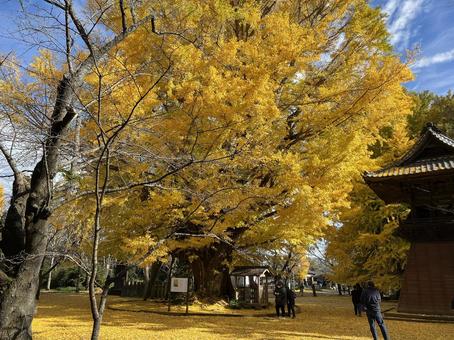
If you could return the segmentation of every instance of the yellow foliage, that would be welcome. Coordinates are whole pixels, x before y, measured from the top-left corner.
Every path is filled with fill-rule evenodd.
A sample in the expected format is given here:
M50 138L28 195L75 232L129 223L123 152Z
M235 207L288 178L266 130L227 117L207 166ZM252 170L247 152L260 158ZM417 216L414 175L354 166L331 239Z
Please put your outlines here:
M372 280L384 291L391 290L395 291L400 288L401 278L406 262L406 258L409 247L409 243L394 234L398 225L399 219L404 219L409 210L402 205L386 205L376 197L374 193L364 184L358 184L352 194L352 208L341 211L340 218L342 222L342 227L332 227L332 231L327 234L329 244L327 252L328 256L335 265L331 277L335 281L353 285L357 283Z
M343 0L329 2L318 17L311 8L315 3L301 7L299 1L280 2L268 13L258 1L227 2L219 0L166 0L156 3L144 2L136 13L159 13L155 18L156 33L145 27L130 35L87 79L80 97L88 109L81 133L87 148L97 149L101 128L108 136L124 121L130 122L115 140L110 185L114 187L129 183L152 181L181 167L176 173L146 187L109 195L103 210L103 251L112 252L119 258L136 259L148 248L174 232L213 233L225 242L234 244L238 247L285 241L303 247L323 235L330 221L351 204L349 194L363 171L377 165L371 158L371 145L380 142L382 129L402 126L412 104L400 83L413 79L411 72L392 51L381 14L362 0ZM178 237L173 241L162 245L157 258L174 248L203 247L220 239ZM94 179L88 166L79 182L81 191L93 189ZM117 9L111 8L105 22L116 30L121 28ZM44 54L32 66L43 74L51 62L50 56ZM104 94L100 101L94 99L97 92ZM89 2L88 10L95 8L95 2Z
M53 54L49 50L45 49L41 49L38 56L36 56L30 65L28 70L29 76L35 79L42 85L56 85L58 79L60 79L63 74L60 70L59 72L55 63L55 58Z

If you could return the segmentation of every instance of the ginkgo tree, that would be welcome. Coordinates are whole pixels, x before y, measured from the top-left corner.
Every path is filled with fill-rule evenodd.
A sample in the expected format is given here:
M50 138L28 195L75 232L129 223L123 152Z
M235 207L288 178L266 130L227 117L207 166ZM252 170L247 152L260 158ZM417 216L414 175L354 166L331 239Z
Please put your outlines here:
M387 205L359 178L355 183L350 195L350 205L339 212L339 220L328 228L332 229L326 235L327 245L326 256L332 265L331 279L338 282L353 285L373 280L382 291L395 292L399 290L409 248L409 242L399 237L396 232L400 221L405 218L410 209L404 205L396 204ZM370 145L373 160L370 164L370 170L390 164L404 154L412 144L409 137L407 120L403 119L400 123L382 130L380 136L374 144Z
M30 182L14 162L9 162L19 189L14 196L9 210L18 215L5 229L23 230L24 247L15 247L7 256L27 255L7 273L14 283L7 283L0 310L1 337L30 338L37 280L48 238L48 223L54 203L72 212L91 229L91 237L86 238L91 258L90 296L95 324L92 337L98 337L105 299L98 305L94 297L98 251L110 251L120 259L137 264L168 253L190 260L199 291L211 295L219 295L219 277L232 257L254 247L275 247L283 241L300 248L321 236L342 207L348 206L353 179L369 166L371 153L368 146L377 139L382 128L399 124L410 107L410 100L400 84L412 78L409 69L391 49L382 15L364 0L264 1L179 0L143 1L87 1L84 5L85 20L81 20L71 1L47 0L63 39L55 57L45 47L32 66L43 71L44 77L35 77L36 92L30 92L21 76L1 82L2 90L11 88L22 95L5 107L3 121L14 115L25 126L37 127L30 109L34 94L42 99L44 110L37 112L42 122L38 130L42 147ZM70 190L52 191L57 171L71 180ZM15 155L3 147L2 152L8 161ZM80 117L80 133L72 122L76 116ZM109 280L103 286L103 298L107 298ZM64 202L75 205L75 210L68 209ZM61 162L66 153L72 162ZM71 155L75 143L78 155ZM76 157L77 171L71 171ZM12 301L20 293L21 301Z
M342 207L348 206L354 178L371 165L369 146L378 138L381 128L402 123L412 104L400 85L411 76L407 68L391 50L380 12L363 1L307 2L292 1L273 3L205 1L163 2L143 6L160 14L155 17L152 29L141 31L123 42L114 59L104 67L111 70L127 67L129 72L156 75L168 61L172 66L147 99L141 104L140 121L125 134L121 152L111 164L116 168L107 191L110 197L104 210L105 246L118 253L119 258L139 257L154 243L172 233L174 237L162 246L161 255L170 253L189 259L192 265L198 291L212 295L220 295L220 276L231 258L246 249L263 246L274 247L283 240L302 246L323 235L328 223ZM134 87L146 87L147 77L121 87L102 99L103 111L125 111L133 102ZM106 20L111 27L121 27L120 17L113 12ZM92 182L84 180L81 188L89 193ZM87 137L95 123L92 119L85 126ZM104 82L117 83L115 71L112 78L103 77ZM176 168L175 176L159 178ZM156 68L152 66L156 61L162 64ZM95 76L90 83L97 85ZM108 121L115 115L106 115Z
M333 230L327 237L329 244L327 251L327 257L334 263L330 277L334 281L352 285L373 280L382 291L395 292L399 290L409 248L409 243L395 234L399 225L399 221L408 214L408 210L405 206L397 205L386 206L364 183L359 183L352 194L352 207L341 214L343 226Z

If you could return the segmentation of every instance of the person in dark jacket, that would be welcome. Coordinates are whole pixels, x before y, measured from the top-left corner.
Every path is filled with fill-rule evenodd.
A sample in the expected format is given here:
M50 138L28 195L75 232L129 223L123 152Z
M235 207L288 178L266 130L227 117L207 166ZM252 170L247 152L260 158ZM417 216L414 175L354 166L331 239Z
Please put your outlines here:
M287 299L286 290L282 282L283 281L277 281L276 286L274 291L275 299L276 314L279 318L280 315L280 311L282 316L285 316L285 304L287 303Z
M356 284L351 292L352 300L354 307L354 309L355 315L360 316L361 316L361 308L362 310L361 301L361 297L362 289L360 285L358 284Z
M380 307L381 297L379 292L372 281L368 281L367 287L362 292L360 300L362 306L366 308L366 313L368 320L371 332L374 340L378 340L378 335L375 326L375 321L378 324L384 339L389 340L390 339L382 316Z
M292 316L292 318L295 318L296 314L295 313L295 304L296 294L293 290L288 287L286 287L287 303L288 317Z

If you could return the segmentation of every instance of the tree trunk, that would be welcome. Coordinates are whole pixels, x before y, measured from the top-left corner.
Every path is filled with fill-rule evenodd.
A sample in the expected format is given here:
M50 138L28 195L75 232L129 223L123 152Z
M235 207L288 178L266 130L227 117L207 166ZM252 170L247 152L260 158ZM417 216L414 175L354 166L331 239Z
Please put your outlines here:
M80 291L80 285L81 269L79 265L78 267L78 271L75 286L76 284L75 291L77 293L81 292Z
M31 323L35 310L37 292L39 285L40 271L47 247L49 234L48 229L48 224L51 184L57 161L54 147L59 144L52 140L48 144L47 165L41 160L35 167L30 183L30 189L25 210L25 249L18 248L14 251L17 255L9 257L20 261L16 271L12 275L13 279L6 289L0 301L0 339L31 339ZM10 232L8 238L4 239L6 245L17 236ZM18 207L10 206L8 214ZM17 224L14 228L20 228Z
M145 282L143 299L146 300L151 297L151 294L152 288L155 282L161 267L161 262L159 261L155 261L151 266L147 266L145 269L147 273L145 275Z
M145 302L148 298L150 294L150 265L146 265L143 270L144 272L144 284L143 295L143 299Z
M32 339L31 323L35 312L36 297L39 281L40 271L47 245L47 221L43 220L39 220L33 229L36 231L33 235L33 247L30 249L26 259L20 265L15 279L9 284L1 298L0 319L0 340L6 340L15 339L19 340Z
M97 318L93 320L93 324L92 329L91 339L97 339L99 338L101 323L102 319L101 318Z
M317 296L315 284L313 282L311 286L312 288L313 296L316 297Z
M100 329L105 308L106 305L109 288L110 284L106 284L103 289L100 299L98 310L97 318L93 318L93 322L91 340L95 340L99 339Z
M171 259L167 277L167 283L166 298L168 301L168 311L170 311L171 297L171 284L172 272L175 259L175 256L171 254Z
M0 282L2 294L0 298L0 340L21 339L32 339L31 324L35 310L35 299L38 287L41 267L46 250L49 236L48 224L47 220L51 214L50 204L52 199L53 181L57 167L61 144L70 123L76 115L71 106L76 92L81 86L92 67L112 49L143 24L149 23L152 17L149 15L127 28L103 45L96 49L95 56L92 52L78 66L72 73L63 75L57 87L54 106L50 119L51 125L48 129L43 147L41 160L34 167L29 186L28 180L18 169L7 153L2 150L15 176L13 187L13 196L8 212L0 246L0 255L5 254L6 260L13 259L19 263L12 266L12 270L4 269L0 262Z
M190 263L194 278L194 290L195 294L201 297L219 298L232 297L233 295L233 289L231 284L228 267L223 262L230 257L230 250L218 245L214 248L213 246L195 250L192 252L197 254L197 258Z
M47 290L49 291L51 288L52 272L52 270L50 270L48 274L47 285ZM51 259L50 263L50 267L51 269L54 264L54 256L52 256Z
M42 159L36 165L31 176L29 189L27 193L14 190L12 201L7 213L7 217L12 214L12 218L8 220L4 230L8 230L1 246L2 252L10 253L9 258L16 258L20 263L12 274L12 279L0 300L0 339L32 339L31 324L35 312L36 296L39 283L40 271L47 247L49 233L47 220L51 213L49 208L52 197L52 183L57 166L61 137L65 132L67 125L61 121L66 113L66 107L61 107L70 101L72 94L70 84L67 77L63 77L57 91L57 98L52 117L53 122L44 147ZM15 184L20 179L26 179L23 175L15 171ZM70 114L68 123L73 118ZM26 197L26 203L22 200Z
M9 208L7 212L4 227L1 231L2 235L0 242L0 248L6 257L13 257L17 255L25 249L26 236L25 223L25 217L26 205L29 194L30 186L29 179L20 173L16 175L13 185L12 196Z

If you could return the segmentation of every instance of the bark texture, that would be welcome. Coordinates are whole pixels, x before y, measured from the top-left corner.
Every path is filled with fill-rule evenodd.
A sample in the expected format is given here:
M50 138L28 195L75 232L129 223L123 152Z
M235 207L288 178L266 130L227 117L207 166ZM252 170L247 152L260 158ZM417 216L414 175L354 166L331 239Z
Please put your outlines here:
M194 278L194 291L197 296L204 298L220 298L231 297L233 293L233 289L230 281L229 270L226 264L226 260L229 261L231 254L231 250L220 244L191 251L198 256L190 263Z
M74 116L73 111L67 110L73 95L71 81L64 75L57 89L57 97L53 112L49 135L44 146L42 159L36 164L31 177L28 195L22 190L13 191L12 203L8 209L7 218L4 228L7 232L3 235L2 246L2 251L9 254L8 258L17 260L17 256L21 255L18 265L14 268L14 272L8 271L12 276L12 281L6 288L0 302L0 339L31 339L31 322L35 311L36 297L39 284L40 271L46 250L49 236L48 219L51 213L50 204L52 197L52 183L57 167L61 141L66 131L67 126ZM18 188L25 189L26 185L20 186L17 180L23 178L23 174L15 173L15 180L18 184Z
M10 258L18 255L21 251L25 250L26 233L25 232L25 212L30 186L29 179L19 172L15 177L13 184L12 198L7 213L4 226L2 230L2 239L0 243L0 247L5 257Z
M151 297L152 287L154 284L158 275L159 271L161 267L161 263L160 261L156 261L151 265L145 267L144 269L144 273L145 281L143 299L146 300Z
M40 270L42 264L43 258L41 254L45 252L47 245L47 238L45 234L47 227L47 221L40 221L33 227L40 228L41 232L34 237L33 249L33 253L28 255L26 260L21 264L15 277L8 286L1 297L0 322L0 339L31 339L32 335L31 324L35 311L36 294L38 289Z

